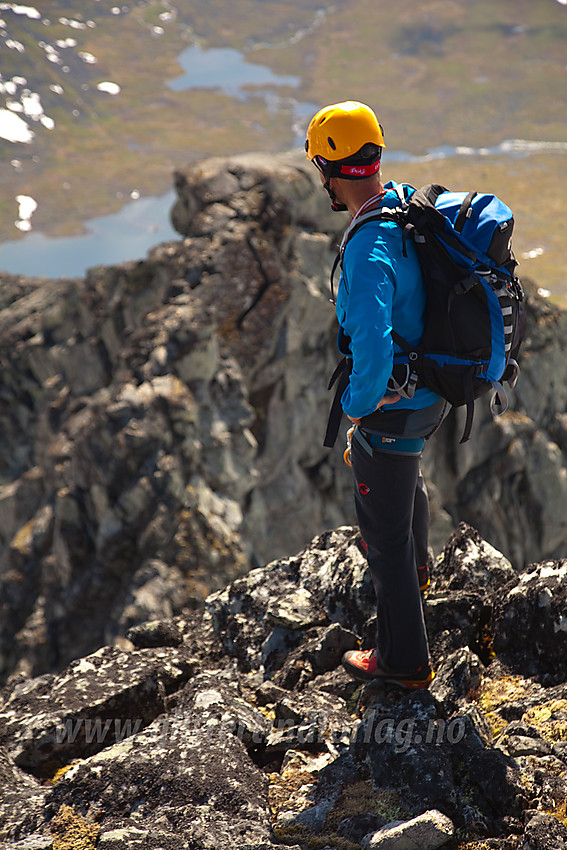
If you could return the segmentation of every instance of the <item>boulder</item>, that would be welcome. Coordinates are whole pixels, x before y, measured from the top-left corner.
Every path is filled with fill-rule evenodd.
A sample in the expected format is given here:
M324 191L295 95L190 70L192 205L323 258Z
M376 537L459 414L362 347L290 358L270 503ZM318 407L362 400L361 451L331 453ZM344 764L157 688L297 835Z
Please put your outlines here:
M104 811L100 840L109 847L120 838L124 843L133 839L146 848L197 846L206 850L219 848L258 848L271 846L266 779L249 758L243 742L224 724L211 722L210 691L203 691L203 700L190 706L181 704L165 723L159 718L144 730L71 767L54 786L46 801L47 817L56 817L63 806L69 805L86 816L95 811ZM224 708L221 685L217 704L219 709Z
M430 810L409 821L390 824L383 826L379 830L364 837L362 843L363 850L418 850L435 850L447 842L454 834L453 824L445 815L435 810Z
M518 581L498 599L494 619L494 648L512 667L520 667L524 672L541 677L550 682L565 682L567 675L567 560L549 561L535 565L520 573Z
M165 699L193 674L197 664L185 650L143 649L128 653L113 647L105 647L91 655L74 662L61 675L49 674L33 679L17 682L5 691L0 711L0 742L19 766L33 772L46 762L62 766L78 755L83 757L96 752L146 726L163 711Z
M567 829L565 825L549 814L538 813L531 818L526 827L523 842L519 845L522 850L564 850L567 846Z

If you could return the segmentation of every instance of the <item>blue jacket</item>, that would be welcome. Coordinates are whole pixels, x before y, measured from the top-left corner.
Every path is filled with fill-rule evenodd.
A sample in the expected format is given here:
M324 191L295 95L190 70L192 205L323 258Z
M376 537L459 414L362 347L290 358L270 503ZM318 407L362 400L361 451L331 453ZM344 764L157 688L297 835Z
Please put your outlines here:
M343 354L348 352L354 361L348 385L341 398L344 413L354 418L361 418L374 412L378 403L387 391L387 384L392 371L394 353L401 351L391 338L391 328L413 345L420 341L424 328L425 290L415 247L410 239L406 240L406 257L403 252L402 229L392 221L369 221L361 226L347 242L337 296L336 311L341 331L339 335L339 347ZM417 390L412 399L401 398L397 403L386 406L385 410L408 409L420 409L435 403L440 397L426 387ZM386 193L382 201L382 206L395 207L400 203L393 182L385 185ZM345 338L346 334L349 351L345 351Z

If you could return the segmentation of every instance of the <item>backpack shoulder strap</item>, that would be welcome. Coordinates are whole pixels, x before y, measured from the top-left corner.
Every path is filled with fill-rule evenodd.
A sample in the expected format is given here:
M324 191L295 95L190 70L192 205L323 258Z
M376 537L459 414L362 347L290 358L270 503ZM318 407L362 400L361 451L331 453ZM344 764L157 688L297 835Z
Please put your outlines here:
M342 270L344 253L348 243L357 231L365 224L370 221L386 220L392 220L404 227L401 218L403 211L401 207L385 209L371 210L360 217L353 226L346 230L342 241L332 266L330 277L331 303L336 304L336 300L334 292L334 276L339 264Z
M406 254L405 244L408 206L409 199L416 191L414 187L409 184L398 184L393 188L398 197L400 203L396 206L370 210L362 215L355 223L347 228L344 234L336 257L333 264L330 276L331 303L336 304L334 292L334 276L339 263L342 268L345 249L348 243L361 226L370 221L385 220L394 222L404 229L404 236L403 253ZM440 187L441 191L445 191L444 187Z

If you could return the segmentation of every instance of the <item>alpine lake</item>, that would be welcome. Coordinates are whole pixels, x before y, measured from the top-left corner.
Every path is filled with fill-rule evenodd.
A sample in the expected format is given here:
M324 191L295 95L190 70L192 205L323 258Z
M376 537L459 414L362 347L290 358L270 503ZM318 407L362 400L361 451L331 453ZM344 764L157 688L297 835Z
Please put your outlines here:
M46 0L40 6L0 3L0 128L9 126L0 139L0 269L3 245L21 253L21 269L36 233L72 251L72 239L84 236L92 219L113 215L112 229L120 235L122 211L139 199L145 202L145 236L131 247L124 236L124 255L118 259L101 245L95 260L100 264L138 258L161 238L178 238L165 222L164 196L171 191L173 171L201 158L252 151L278 152L301 146L310 116L324 104L351 98L373 106L385 130L383 177L419 185L435 181L455 190L493 191L513 208L516 224L513 244L522 275L531 277L552 300L567 306L565 263L567 187L567 0L476 0L466 3L449 0L337 0L332 4L303 0L138 0L120 6L110 0L72 0L68 5ZM59 276L55 250L42 266L42 275ZM32 199L33 212L23 213L22 199Z

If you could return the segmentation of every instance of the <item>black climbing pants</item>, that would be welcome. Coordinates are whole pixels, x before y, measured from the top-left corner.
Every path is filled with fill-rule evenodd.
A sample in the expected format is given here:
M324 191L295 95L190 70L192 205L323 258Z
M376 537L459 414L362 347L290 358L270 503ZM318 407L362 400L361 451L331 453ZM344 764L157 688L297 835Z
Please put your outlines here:
M421 429L421 436L427 436L438 426L444 411L443 404L412 413L404 419L405 438L384 440L385 449L380 448L380 435L359 430L352 442L351 458L354 478L354 499L361 535L367 546L367 558L376 594L377 606L377 641L378 663L381 668L394 673L412 673L428 662L429 652L416 566L427 563L429 520L429 508L426 488L420 472L420 462L423 440L415 439ZM400 430L399 419L384 413L382 434L391 435Z

